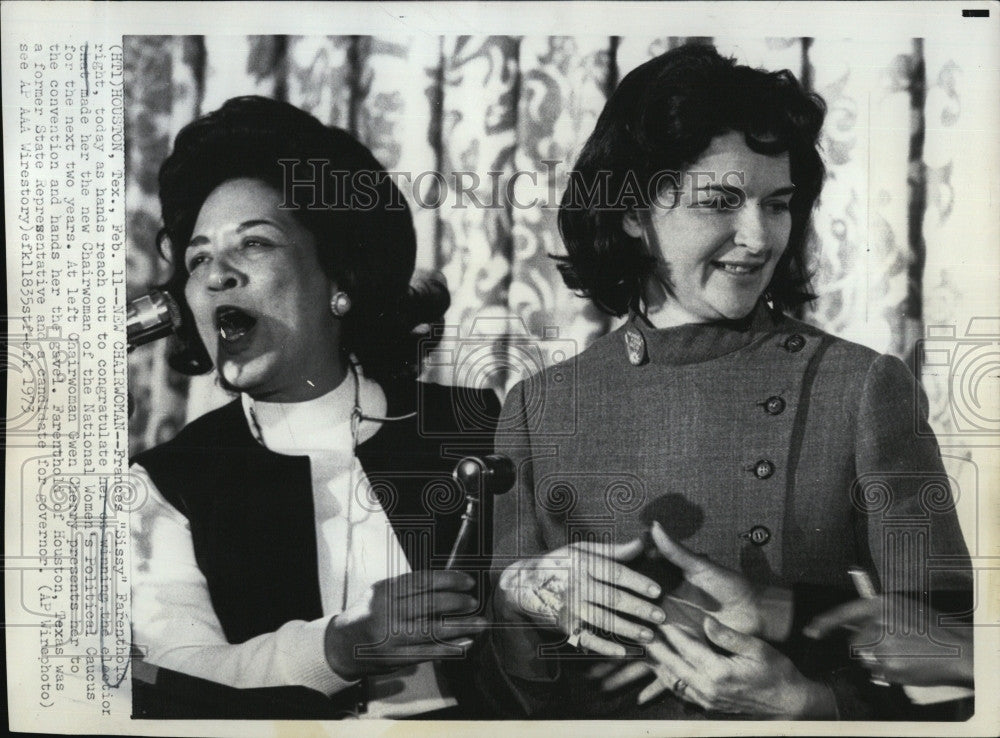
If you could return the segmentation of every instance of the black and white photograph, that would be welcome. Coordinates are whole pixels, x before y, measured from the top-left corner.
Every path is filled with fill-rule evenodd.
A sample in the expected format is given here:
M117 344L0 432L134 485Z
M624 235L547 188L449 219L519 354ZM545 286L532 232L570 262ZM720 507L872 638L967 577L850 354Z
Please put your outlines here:
M619 734L895 734L992 735L997 623L1000 282L1000 58L992 3L546 3L252 4L131 4L93 41L57 22L43 44L39 24L5 32L4 102L8 229L7 457L8 693L39 703L15 723L20 731L243 735L302 729L404 721L433 732L578 729ZM67 715L90 708L96 717L73 724Z

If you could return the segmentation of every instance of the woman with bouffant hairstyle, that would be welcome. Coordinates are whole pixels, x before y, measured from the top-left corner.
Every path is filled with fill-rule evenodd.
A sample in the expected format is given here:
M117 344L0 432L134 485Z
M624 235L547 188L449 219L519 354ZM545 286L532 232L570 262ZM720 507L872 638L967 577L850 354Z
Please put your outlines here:
M417 373L417 341L425 338L412 330L415 326L439 319L448 307L448 293L443 284L428 277L411 286L416 254L416 239L408 204L371 152L344 130L326 126L293 106L257 97L245 97L229 100L222 108L189 124L178 134L174 150L161 168L159 179L164 226L157 237L161 250L173 263L181 266L201 207L210 193L225 181L243 178L265 183L281 195L279 208L288 211L316 237L319 267L351 299L350 309L341 318L340 350L345 356L353 353L371 378L388 379ZM210 369L186 304L186 318L180 334L184 341L183 349L171 359L171 366L186 373L201 373ZM179 267L164 288L181 299L190 274Z
M183 128L160 172L161 248L175 266L166 288L180 303L184 324L170 365L187 373L215 370L222 387L238 395L232 402L189 423L173 440L137 455L132 471L149 489L148 501L134 517L133 637L145 666L157 667L155 681L136 673L134 705L137 716L214 717L399 717L419 713L468 714L463 677L445 679L437 659L462 672L465 651L484 626L470 575L442 568L460 525L461 492L450 479L455 460L441 450L460 441L468 452L487 452L499 407L494 395L417 382L423 337L419 326L440 318L448 304L447 290L439 279L412 283L416 244L409 208L379 163L355 138L288 104L259 97L235 98ZM483 427L471 428L460 404L471 402Z
M566 285L625 322L576 356L515 385L505 398L496 449L513 457L519 472L515 490L497 500L491 609L500 626L488 631L476 673L498 712L511 715L656 719L756 718L819 719L917 716L900 687L872 684L868 675L888 674L885 654L869 639L862 658L842 636L819 639L876 608L842 608L805 631L809 617L857 597L851 576L871 578L864 591L898 594L915 611L962 612L970 590L969 561L921 389L901 360L837 338L787 315L812 298L806 268L806 234L825 171L817 148L826 107L787 71L771 72L737 64L706 45L687 45L658 56L630 72L611 95L579 157L561 204L558 221L568 254L557 258ZM948 562L930 583L927 554ZM911 520L910 534L894 526Z

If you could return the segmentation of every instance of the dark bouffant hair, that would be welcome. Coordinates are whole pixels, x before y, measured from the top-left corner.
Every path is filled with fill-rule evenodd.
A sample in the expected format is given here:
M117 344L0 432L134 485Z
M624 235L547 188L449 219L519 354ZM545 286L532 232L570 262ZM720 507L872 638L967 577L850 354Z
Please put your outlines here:
M179 335L181 347L169 360L176 370L193 375L211 370L211 361L199 338L183 290L188 277L183 256L202 205L212 190L228 180L247 177L262 181L282 193L295 218L315 236L319 261L326 275L351 296L352 308L343 320L342 349L355 355L368 376L384 382L400 376L415 376L419 369L419 337L411 332L415 326L440 320L448 306L448 292L442 282L430 282L410 288L416 257L416 239L410 212L403 196L368 149L343 130L324 124L293 105L257 96L231 98L222 107L189 123L177 135L173 151L162 165L159 178L163 225L158 237L159 248L175 264L173 277L164 286L180 303L184 322ZM324 190L307 186L286 187L289 177L318 183L325 176Z
M796 188L790 204L792 225L788 247L778 264L765 295L779 310L789 310L813 298L804 262L809 215L822 187L825 170L816 145L827 107L821 97L807 92L790 71L769 72L737 64L707 45L686 45L664 53L631 71L611 95L580 155L561 202L557 223L569 255L555 257L566 286L591 299L602 311L616 316L640 308L641 295L656 263L638 238L629 237L621 228L627 208L609 207L589 195L603 176L608 194L621 193L630 179L642 184L657 181L657 172L682 172L696 162L715 137L733 131L743 133L749 149L767 155L789 152L791 179ZM651 194L640 191L641 200L635 207L648 207Z

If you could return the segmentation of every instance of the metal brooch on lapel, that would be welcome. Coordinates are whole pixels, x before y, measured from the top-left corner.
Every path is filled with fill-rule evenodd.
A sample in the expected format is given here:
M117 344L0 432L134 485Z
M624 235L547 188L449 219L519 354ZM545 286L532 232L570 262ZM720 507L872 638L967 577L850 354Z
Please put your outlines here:
M629 325L624 334L626 348L629 361L634 366L639 366L645 363L647 359L646 343L642 333L638 331L635 327Z

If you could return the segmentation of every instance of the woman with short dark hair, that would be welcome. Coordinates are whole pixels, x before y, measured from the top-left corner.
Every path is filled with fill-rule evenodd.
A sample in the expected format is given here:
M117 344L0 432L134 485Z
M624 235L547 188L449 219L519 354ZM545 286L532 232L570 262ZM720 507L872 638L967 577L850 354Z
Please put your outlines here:
M578 158L561 203L557 221L568 255L557 259L566 285L593 300L597 306L614 317L642 309L651 277L656 281L657 258L640 236L623 229L623 220L655 203L661 206L685 188L680 175L694 167L716 136L737 131L748 149L763 155L787 153L792 194L785 198L791 223L787 246L775 265L764 296L778 310L793 310L812 298L804 259L809 216L822 187L825 169L816 146L826 107L819 96L805 92L790 71L769 73L723 62L712 47L698 45L648 61L627 75L609 99ZM739 183L720 171L714 183L731 211L736 209ZM592 200L595 191L607 202Z
M484 627L470 575L441 570L460 526L463 496L450 477L456 460L442 449L460 442L469 453L487 452L499 407L493 394L417 382L423 336L417 326L441 318L449 300L443 283L410 284L417 250L411 217L403 198L370 152L343 130L328 127L292 105L257 97L236 98L183 128L160 173L161 247L175 266L166 288L177 298L184 316L180 347L170 362L189 374L216 368L221 385L239 396L231 403L190 422L174 439L138 455L132 470L150 494L132 522L138 554L133 577L133 635L147 662L160 668L155 688L136 680L135 711L142 716L327 717L346 715L400 716L449 708L465 677L451 687L436 675L435 658L461 662L473 636ZM469 402L481 427L469 427Z
M501 415L496 447L518 462L518 486L496 504L493 609L498 623L480 655L485 690L503 714L558 717L711 718L850 718L911 716L900 689L875 687L843 642L809 642L800 637L803 618L855 596L848 570L860 566L886 591L903 592L919 603L929 598L928 554L949 565L934 575L934 588L969 593L969 562L935 439L928 426L926 399L904 363L825 333L784 314L811 299L804 260L809 214L820 192L824 169L817 148L825 106L787 71L773 73L741 66L707 46L685 46L665 53L630 72L612 94L580 156L561 205L559 223L568 253L558 264L568 286L627 322L572 358L514 386Z

